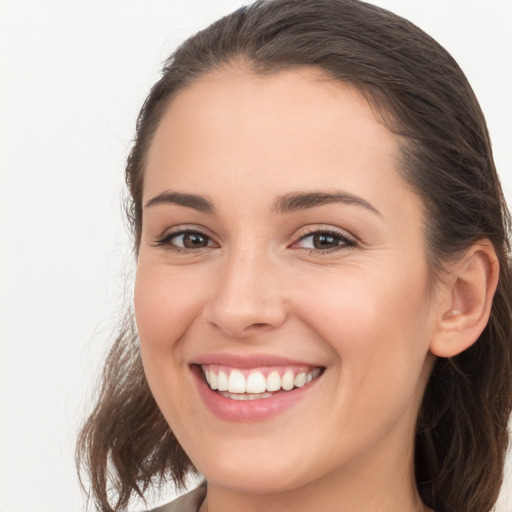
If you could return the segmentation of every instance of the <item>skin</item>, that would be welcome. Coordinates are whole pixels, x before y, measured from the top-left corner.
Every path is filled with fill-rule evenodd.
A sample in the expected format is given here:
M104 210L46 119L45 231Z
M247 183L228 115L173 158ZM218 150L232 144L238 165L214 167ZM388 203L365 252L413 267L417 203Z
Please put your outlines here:
M386 512L427 510L416 493L413 474L413 448L414 428L421 400L434 358L429 349L448 295L441 283L432 291L425 254L423 202L404 183L398 171L398 139L381 124L363 97L350 86L330 81L315 70L303 69L262 77L235 66L203 77L173 98L152 141L145 170L143 222L135 289L135 308L145 372L156 401L185 451L208 482L208 511L359 511ZM242 355L269 354L296 359L326 368L323 374L299 403L266 421L227 422L213 415L202 402L189 365L202 354L212 353ZM279 198L295 192L341 192L358 197L360 203L331 203L284 213L272 207ZM166 202L147 206L150 200L168 191L201 195L215 205L215 213ZM158 244L165 235L185 229L205 233L206 246L196 249L185 248L177 236ZM311 232L334 232L335 247L326 252L314 247Z

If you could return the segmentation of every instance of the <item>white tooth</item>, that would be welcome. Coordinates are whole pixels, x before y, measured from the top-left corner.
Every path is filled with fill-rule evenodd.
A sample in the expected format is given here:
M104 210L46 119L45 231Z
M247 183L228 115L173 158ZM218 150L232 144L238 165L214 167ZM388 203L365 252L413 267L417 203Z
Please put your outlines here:
M305 372L301 372L295 377L294 382L295 387L299 387L297 388L304 386L306 383L306 374Z
M312 373L313 373L313 378L315 378L319 376L321 372L321 369L320 368L316 368Z
M248 400L255 400L268 398L273 396L269 393L259 393L261 394L256 394L244 395L248 397Z
M262 393L266 391L266 380L261 372L253 372L248 375L246 386L246 393Z
M207 368L206 370L202 369L203 375L208 384L210 385L210 372Z
M250 394L245 393L243 394L224 392L222 392L221 395L225 397L233 400L244 401L249 401L263 399L267 398L272 397L272 393Z
M242 372L236 370L232 370L229 376L228 385L228 391L231 393L246 393L246 380Z
M312 381L314 377L313 374L313 372L309 372L306 377L306 383L308 383Z
M266 382L266 390L270 392L274 391L278 391L281 387L281 378L278 372L276 371L271 371L267 377Z
M217 376L217 389L220 391L228 391L228 378L226 373L220 370Z
M217 381L217 377L216 373L212 370L210 370L209 373L209 381L210 387L212 390L216 390L218 387Z
M293 371L289 370L287 371L286 371L281 380L281 385L283 389L287 391L293 389L294 385L294 376Z

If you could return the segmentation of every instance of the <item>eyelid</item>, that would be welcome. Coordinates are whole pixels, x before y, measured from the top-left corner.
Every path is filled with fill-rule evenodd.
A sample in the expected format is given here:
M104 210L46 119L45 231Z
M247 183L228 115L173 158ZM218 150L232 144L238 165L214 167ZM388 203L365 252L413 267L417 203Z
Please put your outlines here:
M323 254L356 248L360 245L360 241L356 237L345 230L331 225L311 225L301 228L294 236L294 242L288 246L291 248L308 250L312 253L318 253ZM196 253L204 249L220 246L215 237L209 233L209 230L197 225L179 225L168 229L154 239L153 246L160 247L180 253L183 252ZM337 246L325 249L300 247L300 243L308 238L318 234L324 234L336 237L340 242ZM203 247L193 248L181 247L172 243L173 239L182 235L196 233L208 238L208 244Z
M195 225L179 225L166 230L160 235L155 238L152 245L156 247L161 247L178 252L196 252L206 248L219 245L214 236L210 234L206 229L201 226ZM208 238L209 244L205 247L195 249L182 247L171 244L172 239L185 234L189 234L192 233L196 233ZM211 241L215 245L209 245Z
M319 225L307 226L299 230L299 234L296 235L297 239L290 247L294 248L302 241L316 234L324 234L337 237L342 243L333 248L326 249L304 248L298 247L296 248L308 250L312 253L323 253L336 252L336 251L356 248L360 245L359 240L347 231L334 226Z

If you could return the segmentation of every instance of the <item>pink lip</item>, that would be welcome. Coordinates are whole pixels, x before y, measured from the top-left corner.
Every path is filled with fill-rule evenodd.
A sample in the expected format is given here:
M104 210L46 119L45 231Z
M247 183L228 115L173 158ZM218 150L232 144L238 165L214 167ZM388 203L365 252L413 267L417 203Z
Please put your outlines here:
M294 389L290 391L274 393L272 397L246 401L229 399L212 390L204 381L200 367L192 364L191 368L194 380L198 388L199 394L208 410L221 420L233 422L254 422L267 420L280 414L292 407L306 397L310 390L314 388L321 376L302 387ZM269 365L269 359L257 361ZM286 364L298 364L290 361L286 359ZM255 367L260 365L254 363L249 366L244 367ZM233 360L230 360L230 366L236 366ZM282 364L284 360L279 359L279 363ZM227 362L223 359L224 364Z
M322 366L306 362L277 356L268 354L257 354L246 356L231 354L213 353L202 355L193 360L193 364L202 365L214 364L218 365L244 369L268 366L311 366L315 367Z

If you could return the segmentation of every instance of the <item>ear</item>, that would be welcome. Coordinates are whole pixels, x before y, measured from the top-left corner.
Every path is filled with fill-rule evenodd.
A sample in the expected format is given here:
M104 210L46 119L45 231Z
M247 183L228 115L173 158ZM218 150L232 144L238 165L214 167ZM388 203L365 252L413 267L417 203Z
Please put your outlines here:
M487 324L491 310L493 297L497 286L499 275L499 264L494 247L489 240L483 239L472 245L466 252L462 258L453 264L447 280L439 284L443 289L442 298L438 315L436 328L430 344L430 350L434 355L445 358L454 356L462 352L474 343L478 338Z

